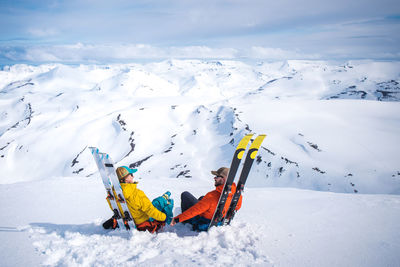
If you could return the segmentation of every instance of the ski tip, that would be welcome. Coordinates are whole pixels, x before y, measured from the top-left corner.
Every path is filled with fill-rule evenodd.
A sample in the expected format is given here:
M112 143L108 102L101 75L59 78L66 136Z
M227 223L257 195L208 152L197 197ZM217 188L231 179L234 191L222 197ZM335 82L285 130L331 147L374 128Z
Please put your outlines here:
M266 134L262 134L258 135L255 139L255 140L259 140L261 142L266 138Z
M258 140L262 140L268 135L264 134L260 134L256 136L255 135L254 133L251 139L252 142Z
M266 136L265 134L262 134L257 136L251 145L249 151L250 154L249 155L251 159L255 159L256 156L258 152L258 150L261 146L262 143Z
M257 147L257 148L261 146L261 144L265 138L266 136L265 134L261 134L257 136L254 140L251 146L251 148L253 148Z
M99 154L100 153L98 148L96 147L89 147L91 150L92 154L97 153L95 154Z
M238 149L242 148L246 148L247 145L251 138L252 138L253 134L248 134L246 135L240 140L238 145L237 148Z
M258 135L256 139L259 139L264 140L262 139L266 138L267 135L265 134L261 134L259 135Z

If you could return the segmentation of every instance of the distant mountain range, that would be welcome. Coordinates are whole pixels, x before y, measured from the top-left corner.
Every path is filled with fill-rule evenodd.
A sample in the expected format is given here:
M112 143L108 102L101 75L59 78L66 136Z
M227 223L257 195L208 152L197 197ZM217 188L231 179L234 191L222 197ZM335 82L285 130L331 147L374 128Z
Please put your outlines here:
M110 153L117 162L139 168L141 176L164 177L183 179L209 179L209 171L222 165L229 165L234 146L242 135L250 132L267 134L251 175L248 186L286 186L328 191L356 193L400 193L399 143L400 121L400 62L353 61L342 64L319 61L290 61L252 64L236 61L170 60L145 64L73 65L48 64L39 66L17 65L5 67L0 73L0 184L62 176L91 176L96 170L86 147L94 145Z

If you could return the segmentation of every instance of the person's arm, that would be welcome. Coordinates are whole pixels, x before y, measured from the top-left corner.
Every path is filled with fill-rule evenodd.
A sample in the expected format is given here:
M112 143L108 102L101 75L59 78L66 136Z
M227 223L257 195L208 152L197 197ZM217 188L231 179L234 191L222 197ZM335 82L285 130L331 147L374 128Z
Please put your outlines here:
M176 223L185 221L190 219L205 212L206 211L210 208L210 200L208 196L206 194L206 196L194 205L188 209L186 211L175 217L173 221Z
M140 197L142 204L141 202L142 211L148 215L150 217L158 221L165 221L166 219L166 214L160 211L156 208L155 208L151 202L147 197L142 191L140 191L141 196Z

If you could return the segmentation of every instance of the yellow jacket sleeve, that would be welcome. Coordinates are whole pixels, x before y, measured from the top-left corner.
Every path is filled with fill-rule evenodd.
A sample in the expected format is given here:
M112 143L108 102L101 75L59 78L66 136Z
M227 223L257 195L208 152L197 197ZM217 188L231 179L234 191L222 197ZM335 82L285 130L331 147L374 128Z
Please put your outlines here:
M128 184L122 183L121 185L127 205L134 221L137 226L147 220L151 217L159 221L166 221L166 215L154 207L143 191L137 188L137 184Z
M153 205L146 195L145 195L143 191L139 190L138 191L138 195L141 201L141 209L147 216L152 218L158 221L165 221L166 219L166 214L163 213L153 206Z

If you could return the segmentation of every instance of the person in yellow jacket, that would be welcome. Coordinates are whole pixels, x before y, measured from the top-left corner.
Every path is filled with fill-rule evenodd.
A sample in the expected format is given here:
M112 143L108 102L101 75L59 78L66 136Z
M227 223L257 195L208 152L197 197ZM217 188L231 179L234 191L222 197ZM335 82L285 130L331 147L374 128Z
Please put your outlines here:
M166 214L154 207L152 203L148 198L143 191L137 188L138 182L134 181L133 173L135 173L138 169L132 169L125 166L122 166L117 168L116 172L128 207L132 217L136 226L139 231L146 231L155 232L161 229L165 225L165 221L167 218ZM102 224L105 229L115 229L117 226L115 219L113 217ZM111 209L111 205L108 199L107 200ZM118 203L120 211L122 210Z

